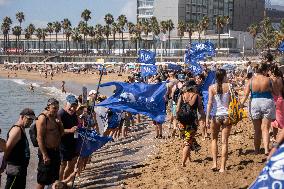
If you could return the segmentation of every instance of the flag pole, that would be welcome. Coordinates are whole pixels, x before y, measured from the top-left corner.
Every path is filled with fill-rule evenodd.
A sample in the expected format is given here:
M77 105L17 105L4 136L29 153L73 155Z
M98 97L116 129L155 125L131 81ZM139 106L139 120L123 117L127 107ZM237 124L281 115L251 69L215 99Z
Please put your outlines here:
M91 115L93 115L94 111L95 104L98 97L98 95L102 79L103 74L104 72L104 68L105 68L103 65L101 72L100 70L100 75L99 82L97 86L97 90L96 90L97 92L95 96L94 102L91 110ZM85 143L87 132L85 132L85 133L82 144L81 145L80 151L75 165L75 169L79 168L78 167L78 165L80 158L81 152L82 154L83 147ZM72 186L71 188L73 189L74 187L75 175L74 178L72 180ZM89 125L86 126L89 127Z

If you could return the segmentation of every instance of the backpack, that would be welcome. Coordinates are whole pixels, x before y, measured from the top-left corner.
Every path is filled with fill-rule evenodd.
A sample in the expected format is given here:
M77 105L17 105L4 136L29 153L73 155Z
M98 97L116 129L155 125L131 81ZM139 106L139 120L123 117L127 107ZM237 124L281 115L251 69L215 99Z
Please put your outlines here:
M236 96L234 91L232 90L231 86L229 86L229 90L231 95L231 100L229 104L228 113L230 123L234 125L238 123L241 120L246 117L247 117L247 113L244 109L240 108L240 105L238 100Z
M29 133L31 141L34 147L39 147L37 139L37 132L36 123L32 124L29 130ZM41 115L44 115L46 119L46 127L47 125L48 118L44 113L40 113L38 117Z
M193 109L193 106L197 103L198 99L199 98L196 98L196 102L191 106L187 103L184 103L182 99L181 104L179 111L177 113L177 119L181 124L186 125L190 125L194 124L197 119L197 111Z

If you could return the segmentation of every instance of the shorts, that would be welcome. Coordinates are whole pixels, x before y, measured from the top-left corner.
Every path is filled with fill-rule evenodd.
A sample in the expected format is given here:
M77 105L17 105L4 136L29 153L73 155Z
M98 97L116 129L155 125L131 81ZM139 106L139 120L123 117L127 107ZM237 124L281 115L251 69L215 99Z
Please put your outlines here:
M185 125L181 124L181 128L180 129L181 135L185 136L184 137L184 142L186 146L190 146L194 138L197 131L197 125L193 124L195 125Z
M79 155L78 154L76 147L76 143L75 145L71 145L71 143L69 147L64 147L66 146L61 144L60 147L60 155L61 161L70 161Z
M59 150L47 149L47 153L50 159L51 160L49 165L45 165L43 159L42 153L38 149L38 156L39 160L38 164L37 183L41 184L42 185L50 185L59 179L59 175L60 163L61 163L60 159L60 155Z
M176 117L177 113L177 106L175 102L173 101L172 105L171 110L173 116Z
M250 115L253 120L265 118L271 120L275 120L276 118L276 109L275 104L273 99L263 98L254 98L251 100L250 109Z

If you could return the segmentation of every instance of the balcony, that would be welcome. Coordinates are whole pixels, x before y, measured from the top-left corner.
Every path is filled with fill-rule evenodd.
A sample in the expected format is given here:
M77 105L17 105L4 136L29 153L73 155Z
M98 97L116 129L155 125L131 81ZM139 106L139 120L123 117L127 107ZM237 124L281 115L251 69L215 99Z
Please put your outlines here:
M145 5L146 6L142 5L144 6L139 6L138 8L139 10L144 9L153 9L154 7L155 6Z

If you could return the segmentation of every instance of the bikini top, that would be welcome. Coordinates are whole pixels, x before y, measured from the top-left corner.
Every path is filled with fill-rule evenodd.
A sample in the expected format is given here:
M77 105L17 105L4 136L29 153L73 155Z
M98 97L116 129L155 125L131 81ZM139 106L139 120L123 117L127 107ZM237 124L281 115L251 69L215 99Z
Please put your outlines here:
M267 91L261 92L252 91L252 78L250 84L251 98L263 98L272 99L273 97L272 93L271 91ZM272 82L270 79L270 87L272 90Z

